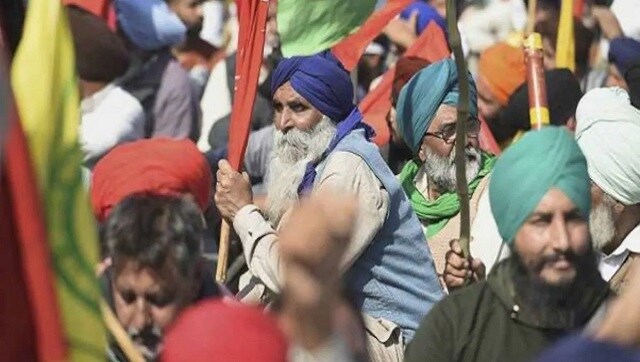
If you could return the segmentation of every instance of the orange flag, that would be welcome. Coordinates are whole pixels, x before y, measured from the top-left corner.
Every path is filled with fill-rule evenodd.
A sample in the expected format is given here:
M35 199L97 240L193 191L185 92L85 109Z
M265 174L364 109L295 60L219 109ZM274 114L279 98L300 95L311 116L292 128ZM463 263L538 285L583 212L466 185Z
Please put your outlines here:
M407 6L413 1L411 0L388 0L384 6L380 9L375 11L359 29L353 34L347 37L331 48L332 52L348 71L352 71L357 65L368 44L381 33L386 25Z

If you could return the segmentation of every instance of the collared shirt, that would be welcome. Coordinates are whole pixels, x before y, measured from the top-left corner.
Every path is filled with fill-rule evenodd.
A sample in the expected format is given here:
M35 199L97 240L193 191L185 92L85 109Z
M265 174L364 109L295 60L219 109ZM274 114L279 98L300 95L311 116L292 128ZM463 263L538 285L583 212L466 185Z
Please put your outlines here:
M357 196L359 203L359 211L353 236L342 262L342 270L347 270L364 251L384 224L389 206L389 195L363 159L349 152L336 152L329 157L325 168L314 189L330 189L339 192L344 192ZM234 218L233 225L242 243L249 270L240 280L240 298L252 302L264 301L265 291L264 287L275 293L280 293L282 284L281 261L279 252L277 232L265 218L255 205L247 205L240 210Z
M627 235L619 246L611 254L607 255L600 253L599 258L599 269L602 276L605 281L609 282L625 261L630 252L635 253L640 253L640 225L638 225Z

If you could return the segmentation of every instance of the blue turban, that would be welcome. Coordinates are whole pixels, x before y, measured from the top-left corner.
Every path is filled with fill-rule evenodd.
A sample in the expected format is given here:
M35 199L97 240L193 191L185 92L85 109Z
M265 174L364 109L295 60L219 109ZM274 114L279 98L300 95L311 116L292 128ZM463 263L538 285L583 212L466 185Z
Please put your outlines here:
M614 64L624 78L626 71L640 59L640 43L634 39L626 37L619 37L611 40L608 56L609 62Z
M353 99L353 86L349 74L329 51L310 56L297 56L282 59L272 74L271 91L273 95L280 86L289 81L294 90L321 112L335 122L340 122L349 115L354 108Z
M518 231L546 194L552 188L558 188L577 206L585 220L589 217L591 201L590 184L586 160L573 136L563 127L549 126L541 130L528 132L520 141L508 148L498 159L493 169L489 187L489 195L492 212L501 236L505 242L512 243Z
M418 152L423 138L438 109L441 104L457 106L459 97L458 76L456 65L453 59L446 59L437 63L432 64L418 72L411 79L401 90L396 107L398 128L404 140L414 153ZM469 83L469 112L471 116L477 117L477 93L475 83L469 72L467 76Z
M407 7L401 12L400 17L405 20L410 18L411 14L416 11L418 12L416 27L416 34L421 34L432 20L444 31L446 31L446 25L445 20L434 8L423 1L419 0L415 0L414 2Z
M129 40L138 47L144 50L155 50L180 43L185 39L186 35L187 29L180 19L169 7L164 0L115 0L115 8L119 24Z

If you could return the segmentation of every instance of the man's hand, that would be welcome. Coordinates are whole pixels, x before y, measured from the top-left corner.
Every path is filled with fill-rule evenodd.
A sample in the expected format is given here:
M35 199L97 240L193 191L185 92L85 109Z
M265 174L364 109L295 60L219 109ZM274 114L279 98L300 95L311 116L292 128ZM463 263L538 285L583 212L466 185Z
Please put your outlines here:
M307 349L313 349L321 345L331 336L333 329L333 314L336 309L339 294L341 273L339 267L351 237L356 217L357 201L352 197L339 196L334 193L323 191L303 201L292 211L289 221L281 228L279 242L280 252L284 265L284 293L282 321L288 334Z
M601 29L604 36L609 40L611 40L624 35L618 20L614 13L606 6L594 6L592 10L593 17L595 18Z
M252 203L252 192L249 177L247 173L240 174L231 167L227 160L221 160L218 164L219 168L216 175L217 179L216 190L214 198L217 207L222 217L230 223L232 223L238 211L245 206Z
M484 280L486 271L485 266L480 259L470 259L464 258L463 252L457 239L453 239L450 243L450 249L446 254L445 269L443 273L443 279L448 289L451 290L464 286L468 280L479 281Z
M416 26L419 13L416 9L410 16L409 19L405 20L398 17L394 19L392 19L384 29L383 32L391 41L405 49L409 48L416 40L418 36L416 33Z

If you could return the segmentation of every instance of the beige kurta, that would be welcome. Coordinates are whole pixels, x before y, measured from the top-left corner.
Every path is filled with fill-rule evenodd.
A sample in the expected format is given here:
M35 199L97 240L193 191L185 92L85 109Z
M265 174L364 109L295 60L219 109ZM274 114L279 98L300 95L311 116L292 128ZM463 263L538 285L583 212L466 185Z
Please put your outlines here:
M488 271L496 261L508 256L509 252L508 248L504 247L489 205L488 188L490 174L481 180L470 200L471 241L470 250L472 256L481 259ZM460 215L456 214L436 235L426 238L433 257L437 273L441 280L444 271L446 254L449 250L450 241L459 238L460 228ZM426 173L421 169L414 180L417 189L424 195L428 195L428 181ZM429 225L425 222L421 221L426 234Z
M389 195L363 159L349 152L336 152L328 158L324 171L319 177L314 190L325 189L356 195L359 202L358 217L352 240L342 262L342 270L347 270L363 252L383 225L386 218L389 205ZM282 268L278 246L278 237L276 229L265 218L255 205L248 205L241 209L235 217L233 225L242 243L249 270L241 279L239 297L245 301L257 303L266 301L270 293L280 293L282 284Z

